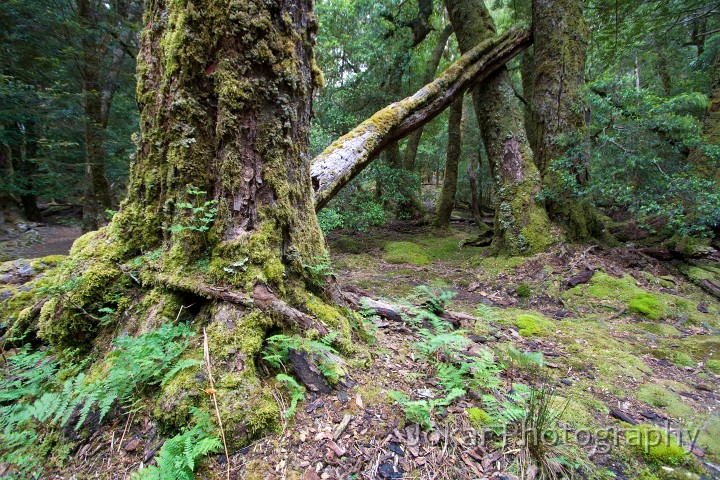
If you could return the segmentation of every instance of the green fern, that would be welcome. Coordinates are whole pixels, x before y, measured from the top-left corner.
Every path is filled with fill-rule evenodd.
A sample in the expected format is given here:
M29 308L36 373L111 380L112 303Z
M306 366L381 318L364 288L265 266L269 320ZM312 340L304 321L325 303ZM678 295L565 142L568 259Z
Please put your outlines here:
M194 472L197 462L203 457L211 453L216 453L222 450L223 446L219 438L214 435L216 428L212 423L208 414L201 410L191 407L191 412L193 416L195 425L179 434L167 440L161 450L157 462L157 466L150 466L132 473L131 480L195 480Z
M301 385L291 376L284 374L277 374L276 379L287 387L291 395L291 401L290 406L284 414L285 418L290 418L294 416L296 412L298 401L305 399L305 388Z

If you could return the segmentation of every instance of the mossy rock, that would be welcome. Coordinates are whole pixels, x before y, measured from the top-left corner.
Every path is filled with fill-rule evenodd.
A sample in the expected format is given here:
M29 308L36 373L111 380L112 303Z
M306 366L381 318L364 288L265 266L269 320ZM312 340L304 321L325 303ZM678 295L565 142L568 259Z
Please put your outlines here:
M519 334L524 337L535 336L543 336L549 334L555 326L553 322L535 315L527 314L520 314L515 319L514 323L519 330Z
M655 407L662 409L670 415L677 418L683 417L684 418L692 417L694 414L693 410L683 402L680 396L671 391L667 388L661 385L652 383L641 386L637 394L638 399Z
M397 264L407 263L417 266L422 266L430 264L431 261L425 250L420 246L411 242L401 241L403 242L390 242L384 245L385 254L384 258L388 263Z
M686 450L680 446L675 438L660 428L651 425L641 424L633 427L625 431L625 442L636 454L652 464L659 465L678 465L682 463L687 454Z

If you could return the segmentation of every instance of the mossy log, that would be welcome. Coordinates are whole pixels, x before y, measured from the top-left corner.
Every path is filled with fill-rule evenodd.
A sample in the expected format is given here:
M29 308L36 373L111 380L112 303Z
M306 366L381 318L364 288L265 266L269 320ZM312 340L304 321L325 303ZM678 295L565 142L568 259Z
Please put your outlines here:
M315 207L318 212L351 180L363 170L387 145L404 137L433 119L470 87L488 76L528 47L531 43L530 33L527 29L513 28L501 36L484 41L466 53L436 79L409 97L385 107L344 136L337 140L313 160L311 174L315 196Z

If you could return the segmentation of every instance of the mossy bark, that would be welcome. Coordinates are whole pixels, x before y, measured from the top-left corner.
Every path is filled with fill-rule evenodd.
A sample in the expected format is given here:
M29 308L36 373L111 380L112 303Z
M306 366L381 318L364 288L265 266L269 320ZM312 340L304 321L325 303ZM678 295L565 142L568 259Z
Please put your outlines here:
M320 210L351 180L358 174L390 143L402 138L434 118L475 83L486 78L527 47L530 43L530 37L526 29L513 28L501 36L491 38L475 46L464 54L432 82L408 97L384 108L332 144L312 161L311 174L316 194L316 210Z
M703 140L710 145L720 145L720 57L718 57L715 62L713 69L712 87L710 95L710 103L703 120L702 129ZM689 152L688 161L690 167L694 172L702 177L720 183L720 169L718 166L717 161L708 156L699 148L694 148Z
M434 226L445 229L449 227L452 210L455 204L455 199L457 187L458 168L462 147L462 134L463 98L461 97L454 101L451 107L448 123L448 141L444 180L437 204L436 211L436 217L434 221Z
M581 94L584 83L588 29L584 21L582 3L570 0L534 0L533 5L533 22L534 48L530 102L530 123L533 133L535 159L547 191L546 206L551 219L562 226L568 239L578 241L586 241L592 238L602 238L607 235L591 203L572 194L562 183L558 174L551 166L552 162L563 157L568 149L562 138L569 139L583 135L585 128L585 117ZM572 169L577 181L583 185L587 180L586 155L578 155Z
M145 26L138 56L138 98L141 134L125 200L110 225L77 239L67 260L50 281L60 293L43 305L39 315L39 335L58 347L108 348L111 336L125 328L131 334L156 323L176 321L180 313L207 334L217 398L230 447L238 447L278 424L280 413L268 386L257 377L255 363L269 330L315 337L335 332L334 346L351 351L349 324L309 266L316 265L327 252L315 215L308 156L312 90L319 80L312 55L317 24L311 1L151 0L146 3ZM180 374L164 385L154 413L164 426L183 426L191 405L210 408L209 397L197 394L207 387L200 368ZM117 325L108 328L98 319L100 308L114 308ZM189 354L202 360L202 333ZM64 288L74 277L72 289Z
M533 161L533 155L526 137L521 106L513 91L507 69L502 66L472 89L473 100L483 140L497 187L498 204L496 208L494 249L512 254L529 254L542 251L552 243L549 220L543 205L535 200L541 189L540 175ZM444 0L461 51L466 52L482 41L496 36L496 28L488 10L482 0Z

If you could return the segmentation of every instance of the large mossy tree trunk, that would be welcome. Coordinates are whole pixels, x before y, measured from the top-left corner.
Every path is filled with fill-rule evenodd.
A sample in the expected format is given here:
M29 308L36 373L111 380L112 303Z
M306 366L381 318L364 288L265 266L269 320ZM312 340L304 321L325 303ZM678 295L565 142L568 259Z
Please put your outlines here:
M605 234L594 207L590 202L575 195L563 184L561 172L552 168L553 161L560 159L568 152L568 140L581 137L585 129L584 106L582 100L582 88L584 84L588 30L583 17L582 2L570 0L533 0L533 32L534 38L532 79L527 82L532 91L525 93L530 96L530 125L536 164L540 170L545 188L549 193L546 197L546 207L551 219L563 227L568 238L577 241L586 241L592 238L602 238ZM570 173L580 185L587 182L587 156L580 151L571 162Z
M438 199L436 210L436 217L433 223L435 227L446 229L449 227L452 210L455 204L455 199L457 187L458 168L462 147L462 136L463 98L461 96L453 102L451 107L448 122L447 152L443 184Z
M541 189L541 178L533 160L533 155L526 137L522 109L512 87L507 69L502 66L472 89L473 100L483 140L497 187L498 202L496 207L495 230L492 248L512 254L530 254L542 251L552 243L549 220L543 205L535 200ZM482 41L496 36L496 28L488 10L482 0L444 0L461 52L467 52Z
M720 145L720 57L718 57L713 66L712 86L710 94L710 103L703 119L702 126L702 135L705 142L709 145L713 146ZM708 155L700 148L694 147L689 153L688 162L692 171L702 177L720 183L720 168L718 168L718 161L712 157Z
M100 351L119 330L131 334L183 317L206 329L218 404L230 447L240 446L278 424L280 414L270 388L257 377L255 364L269 331L300 334L317 338L333 332L333 345L342 351L352 351L348 321L334 305L320 267L326 252L315 214L308 157L312 90L320 78L312 56L316 24L311 1L151 0L146 3L145 26L137 59L141 134L125 200L110 225L82 237L74 244L67 267L58 272L58 285L73 276L75 287L48 300L40 312L39 335L59 347L78 347ZM210 407L209 398L201 393L207 386L198 368L178 375L164 385L154 413L166 428L186 425L190 406ZM100 322L99 308L112 308L123 326L109 328ZM203 360L202 335L188 355Z

